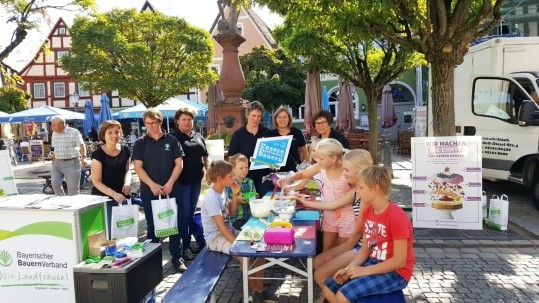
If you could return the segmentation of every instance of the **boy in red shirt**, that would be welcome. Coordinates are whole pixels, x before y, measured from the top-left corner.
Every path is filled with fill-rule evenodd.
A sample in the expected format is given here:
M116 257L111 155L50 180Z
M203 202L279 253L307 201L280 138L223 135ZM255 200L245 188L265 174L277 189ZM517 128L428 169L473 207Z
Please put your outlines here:
M412 276L415 259L412 243L413 237L413 230L409 218L400 207L388 200L390 190L391 176L390 172L383 167L371 166L358 173L358 185L362 202L366 204L366 209L363 216L364 227L363 244L353 261L346 268L338 270L333 277L326 280L325 284L332 292L325 298L331 302L358 302L365 296L388 293L405 288Z

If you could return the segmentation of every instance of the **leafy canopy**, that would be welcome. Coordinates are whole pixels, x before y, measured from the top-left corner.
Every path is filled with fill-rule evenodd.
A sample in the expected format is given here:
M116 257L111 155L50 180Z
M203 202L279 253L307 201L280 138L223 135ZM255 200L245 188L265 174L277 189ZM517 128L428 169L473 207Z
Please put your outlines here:
M72 42L72 53L62 59L63 68L77 81L87 83L86 88L95 91L104 90L109 91L118 90L122 96L144 103L147 107L156 106L169 98L180 94L192 87L203 88L217 80L217 76L207 67L212 63L214 50L208 32L190 25L184 19L166 16L158 12L144 12L140 13L133 9L127 10L115 10L102 14L97 14L93 17L78 17L71 28Z
M246 80L246 88L242 96L246 100L258 100L267 108L275 108L281 105L286 104L292 106L298 106L304 103L305 78L303 69L300 66L298 61L288 58L282 49L272 50L268 50L262 46L253 48L251 52L240 57L241 64Z
M0 88L0 111L8 113L13 113L21 111L27 109L27 100L31 98L31 95L27 92L17 88L13 86L4 86Z

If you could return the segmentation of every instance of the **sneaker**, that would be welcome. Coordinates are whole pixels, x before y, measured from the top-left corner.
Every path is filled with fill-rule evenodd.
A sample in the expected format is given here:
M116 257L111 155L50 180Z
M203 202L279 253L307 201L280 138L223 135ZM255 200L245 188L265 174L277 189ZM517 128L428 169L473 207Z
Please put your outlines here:
M253 300L253 303L263 303L265 298L264 299L264 294L261 290L260 292L253 292L252 296Z
M191 251L190 249L186 249L182 257L185 261L191 261L195 259L196 257Z
M177 260L172 262L172 266L178 273L182 273L186 271L187 269L187 268L183 260L181 259Z

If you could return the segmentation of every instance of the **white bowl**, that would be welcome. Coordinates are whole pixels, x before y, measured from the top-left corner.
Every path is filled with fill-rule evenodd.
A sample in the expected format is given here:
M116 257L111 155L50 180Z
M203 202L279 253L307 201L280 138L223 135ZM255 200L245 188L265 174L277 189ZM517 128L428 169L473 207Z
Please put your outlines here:
M268 199L254 199L249 202L250 207L252 215L258 218L265 218L269 216L270 214L271 208L272 210L273 201Z

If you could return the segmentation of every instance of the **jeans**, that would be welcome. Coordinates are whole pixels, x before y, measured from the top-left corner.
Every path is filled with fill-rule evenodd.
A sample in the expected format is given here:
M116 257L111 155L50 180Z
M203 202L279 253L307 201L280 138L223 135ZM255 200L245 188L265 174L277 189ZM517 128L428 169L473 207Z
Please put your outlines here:
M169 196L171 198L176 198L176 203L178 207L178 213L177 217L180 234L169 236L170 252L172 257L172 261L176 261L180 259L182 255L183 251L182 240L181 236L182 228L180 227L181 222L182 210L180 192L179 186L175 186ZM160 199L158 196L154 196L151 191L141 191L140 195L142 200L147 224L147 239L150 239L152 243L159 243L159 239L155 235L155 227L153 219L153 214L151 201ZM166 199L166 197L161 197L161 199Z
M65 195L64 191L62 187L62 181L65 180L67 187L68 195L71 196L78 195L80 191L81 164L78 158L67 160L55 160L52 165L51 176L51 183L54 193L61 196Z
M179 212L181 217L181 221L179 221L179 227L183 245L184 249L182 252L183 254L187 248L188 250L191 240L191 236L195 229L195 224L193 216L195 212L201 189L201 182L197 182L187 185L180 185L180 200L182 201L181 206L179 204ZM200 247L201 243L198 243Z

